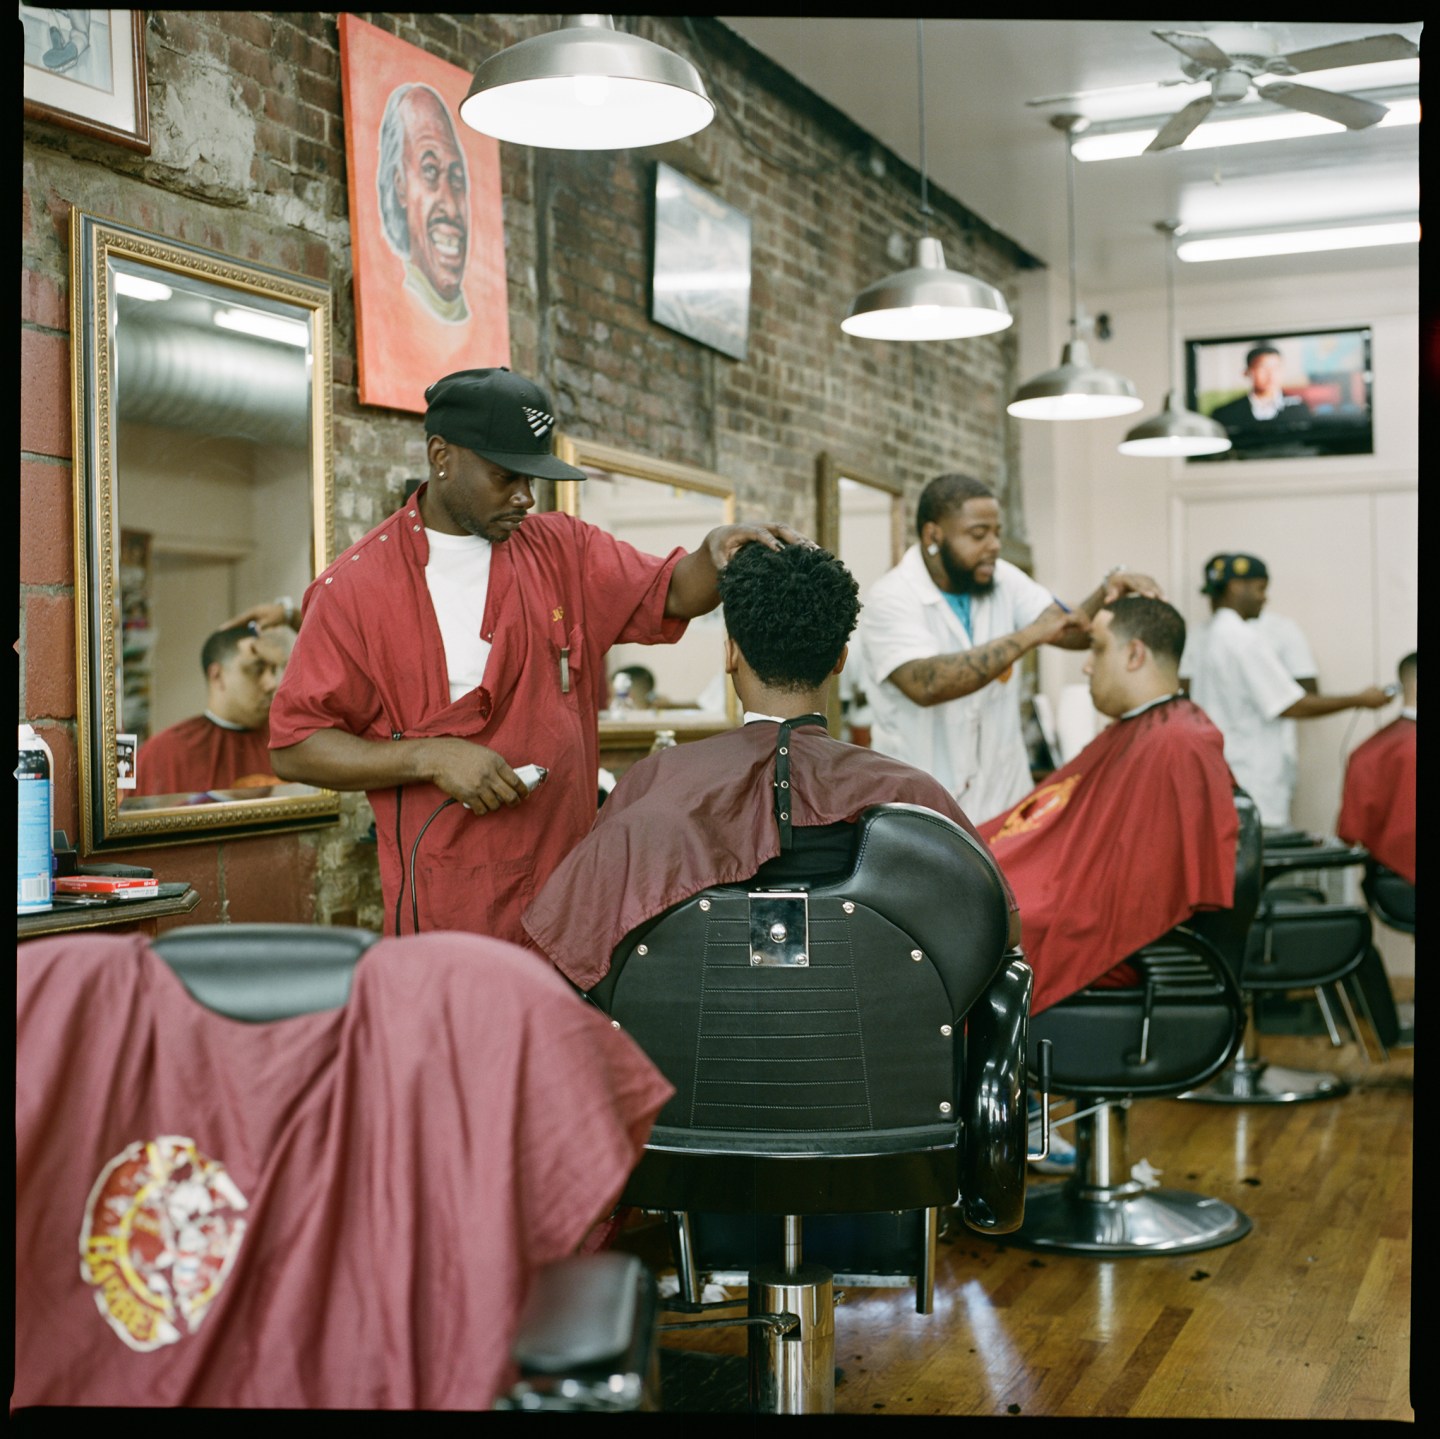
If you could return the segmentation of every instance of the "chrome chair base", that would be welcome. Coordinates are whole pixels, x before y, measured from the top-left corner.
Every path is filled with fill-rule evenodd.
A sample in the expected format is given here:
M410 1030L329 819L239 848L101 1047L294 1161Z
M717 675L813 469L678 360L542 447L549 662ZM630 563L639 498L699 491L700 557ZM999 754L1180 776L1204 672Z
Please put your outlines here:
M1339 1098L1349 1093L1349 1084L1337 1074L1303 1071L1266 1063L1254 1064L1235 1063L1206 1085L1180 1094L1178 1099L1190 1101L1229 1104L1275 1104Z
M756 1414L834 1414L834 1296L832 1272L820 1265L804 1262L791 1270L780 1264L757 1265L749 1275L748 1311L752 1319L767 1315L797 1316L799 1324L785 1333L770 1325L751 1324L748 1343L750 1408Z
M1025 1219L1020 1229L1006 1239L1026 1247L1073 1253L1116 1256L1181 1254L1223 1246L1241 1239L1252 1229L1251 1219L1225 1201L1187 1191L1126 1185L1107 1191L1087 1187L1073 1180L1027 1191Z

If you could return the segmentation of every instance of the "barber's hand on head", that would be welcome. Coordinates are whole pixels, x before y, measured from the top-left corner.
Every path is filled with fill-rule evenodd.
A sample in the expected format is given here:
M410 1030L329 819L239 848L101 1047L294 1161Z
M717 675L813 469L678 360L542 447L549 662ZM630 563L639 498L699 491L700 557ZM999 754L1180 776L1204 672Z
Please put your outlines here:
M1103 602L1107 605L1123 595L1130 594L1160 599L1164 598L1163 591L1155 579L1142 573L1126 571L1116 571L1106 577L1104 598Z
M1059 642L1077 635L1088 635L1090 628L1089 618L1081 611L1069 612L1056 603L1047 607L1027 629L1035 645Z
M226 620L220 628L225 629L246 624L254 624L259 630L286 625L288 616L284 605L276 602L266 602L255 605L238 615Z
M520 803L529 792L523 782L502 756L487 747L459 738L436 739L439 762L434 768L433 783L478 815Z
M1356 696L1359 707L1374 709L1382 708L1389 704L1394 697L1383 688L1375 686L1368 686Z
M737 524L718 527L707 534L705 544L709 557L717 572L724 569L735 553L746 544L759 543L776 551L787 545L799 545L815 547L815 542L786 525L778 522L765 522L760 524Z

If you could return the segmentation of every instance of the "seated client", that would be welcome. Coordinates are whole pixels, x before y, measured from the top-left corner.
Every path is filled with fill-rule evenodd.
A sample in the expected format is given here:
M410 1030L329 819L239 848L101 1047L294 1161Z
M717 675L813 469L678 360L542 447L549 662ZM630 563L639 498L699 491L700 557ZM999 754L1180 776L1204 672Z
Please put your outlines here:
M136 792L142 795L192 794L217 789L249 788L279 784L271 766L268 723L271 703L288 654L280 637L289 631L259 631L251 624L226 627L208 636L200 657L207 687L206 711L167 728L140 744L136 763Z
M1089 984L1124 985L1135 977L1123 960L1200 909L1228 908L1233 900L1238 822L1221 733L1195 704L1179 693L1178 667L1185 640L1185 621L1171 605L1159 599L1126 595L1100 611L1093 622L1087 671L1094 707L1116 721L1013 808L980 827L1015 894L1025 920L1025 951L1036 978L1030 1012L1037 1013Z
M1364 845L1376 862L1397 874L1412 886L1416 883L1417 769L1417 656L1413 652L1400 661L1398 672L1404 705L1398 718L1359 745L1348 757L1336 833L1344 842Z
M952 796L933 777L895 758L829 738L824 715L827 684L842 670L860 607L856 582L837 557L818 547L791 545L777 551L753 544L736 553L718 579L726 626L725 661L746 714L742 728L652 754L624 773L585 839L561 863L521 921L532 943L581 989L590 989L606 975L615 946L637 925L710 885L752 881L771 885L850 871L853 822L870 805L899 802L926 806L977 834ZM1019 924L1012 898L1010 943L1018 940Z

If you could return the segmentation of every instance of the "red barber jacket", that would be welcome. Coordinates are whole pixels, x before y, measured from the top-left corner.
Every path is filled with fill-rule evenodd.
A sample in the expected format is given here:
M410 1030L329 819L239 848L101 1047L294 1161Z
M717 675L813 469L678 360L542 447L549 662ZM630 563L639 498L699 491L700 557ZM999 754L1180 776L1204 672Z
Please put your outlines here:
M1363 845L1376 860L1414 885L1416 881L1417 763L1417 721L1401 716L1358 746L1348 758L1336 834L1347 843Z
M590 834L565 858L524 916L524 926L535 946L580 988L589 990L608 972L613 951L624 936L642 922L711 885L746 881L781 850L773 803L778 723L760 720L724 734L661 751L628 769L601 809ZM937 811L979 836L949 792L928 774L889 756L834 740L818 724L791 731L792 824L802 827L853 821L869 805L911 802Z
M1036 978L1030 1012L1037 1013L1098 979L1133 953L1200 909L1229 907L1233 901L1238 821L1221 733L1194 703L1175 698L1113 724L1015 807L980 826L1017 897L1022 919L1022 945Z
M200 1006L142 936L90 933L21 943L17 979L15 1340L12 1410L36 1405L320 1409L487 1409L515 1376L508 1353L519 1308L536 1268L571 1253L612 1207L671 1088L642 1052L532 953L482 936L439 933L378 941L360 960L344 1007L266 1024L236 1022Z
M387 934L411 931L416 900L420 929L464 929L523 942L520 913L560 860L587 831L595 815L598 768L598 712L604 697L604 653L617 642L671 642L685 633L685 622L664 618L670 574L684 552L678 549L663 559L644 554L600 529L559 513L531 515L510 539L494 545L482 636L492 644L482 686L451 703L443 642L424 577L428 548L417 497L339 557L307 590L302 627L270 713L271 748L288 747L323 729L337 729L370 739L457 736L493 749L514 768L533 762L551 771L546 783L516 806L481 815L454 803L437 814L446 792L424 783L367 792L375 812ZM416 886L409 888L412 853Z

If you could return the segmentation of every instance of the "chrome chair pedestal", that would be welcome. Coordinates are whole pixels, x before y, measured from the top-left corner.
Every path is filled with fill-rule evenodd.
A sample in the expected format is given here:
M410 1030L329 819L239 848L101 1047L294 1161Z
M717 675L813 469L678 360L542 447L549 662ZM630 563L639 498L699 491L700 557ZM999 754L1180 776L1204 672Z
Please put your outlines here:
M1241 1052L1229 1066L1207 1083L1178 1095L1181 1100L1222 1104L1275 1104L1339 1098L1349 1093L1349 1085L1340 1076L1326 1072L1301 1071L1269 1063L1259 1056L1253 997L1248 1001L1246 1029Z
M758 1264L749 1274L748 1309L749 1315L795 1315L799 1324L782 1333L775 1325L751 1325L748 1347L750 1407L756 1414L834 1414L834 1299L832 1271L819 1264L803 1263L791 1269L779 1264Z
M1027 1194L1024 1222L1011 1238L1025 1247L1072 1253L1116 1256L1189 1253L1237 1242L1253 1226L1247 1216L1223 1200L1187 1191L1149 1187L1132 1177L1126 1154L1127 1109L1116 1103L1106 1103L1076 1121L1077 1174L1062 1183L1031 1188Z

